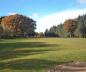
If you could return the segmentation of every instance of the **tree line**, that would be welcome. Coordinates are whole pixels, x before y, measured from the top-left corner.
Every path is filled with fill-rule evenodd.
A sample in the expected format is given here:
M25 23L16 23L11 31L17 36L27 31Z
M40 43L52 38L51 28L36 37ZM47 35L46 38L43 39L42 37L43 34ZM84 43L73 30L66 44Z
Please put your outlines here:
M48 36L52 36L53 38L53 36L57 37L55 36L60 37L79 37L86 38L86 15L84 15L80 16L76 17L78 18L65 20L65 22L60 24L56 26L52 26L49 30L47 29L46 28L45 35Z
M39 33L35 32L36 26L36 21L35 21L32 19L26 16L18 14L14 14L16 15L4 16L0 17L0 38L12 38L17 37L15 38L20 37L81 37L86 38L86 15L78 16L78 17L74 19L70 19L63 21L65 22L57 25L58 26L53 26L49 29L46 29L44 33L43 32Z

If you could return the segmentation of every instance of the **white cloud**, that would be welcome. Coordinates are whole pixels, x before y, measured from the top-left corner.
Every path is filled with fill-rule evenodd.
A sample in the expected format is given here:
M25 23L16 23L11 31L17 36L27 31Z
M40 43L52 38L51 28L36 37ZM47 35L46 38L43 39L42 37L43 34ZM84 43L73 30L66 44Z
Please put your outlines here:
M14 15L18 13L15 12L11 12L13 13L8 13L8 15Z
M86 4L86 0L77 0L78 3L82 4Z
M86 13L86 9L82 9L80 10L68 10L64 11L51 14L47 16L41 17L37 20L37 30L36 31L40 32L44 32L47 27L49 29L51 26L61 24L59 23L63 23L66 19L73 19L79 16L80 15L82 15Z

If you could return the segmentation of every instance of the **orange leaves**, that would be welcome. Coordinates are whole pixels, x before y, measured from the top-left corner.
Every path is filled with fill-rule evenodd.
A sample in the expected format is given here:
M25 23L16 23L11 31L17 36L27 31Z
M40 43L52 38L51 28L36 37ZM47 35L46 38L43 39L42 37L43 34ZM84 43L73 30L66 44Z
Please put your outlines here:
M64 30L67 32L71 32L75 30L77 26L77 21L70 19L68 21L67 19L64 23Z
M18 34L16 33L21 33L19 32L24 33L28 33L26 34L33 32L35 28L36 25L34 20L29 18L29 17L24 16L22 15L17 14L13 15L7 16L3 18L1 23L3 28L4 32L8 32L13 33L11 32Z

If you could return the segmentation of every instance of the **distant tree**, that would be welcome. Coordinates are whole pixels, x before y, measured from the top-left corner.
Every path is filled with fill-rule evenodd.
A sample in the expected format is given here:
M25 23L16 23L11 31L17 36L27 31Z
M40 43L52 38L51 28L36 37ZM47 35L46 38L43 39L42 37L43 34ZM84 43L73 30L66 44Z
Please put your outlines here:
M22 15L16 14L14 15L7 16L3 18L1 23L5 34L13 36L20 34L23 34L25 36L29 35L33 35L35 31L36 27L36 22L32 19L28 17Z
M80 30L83 38L86 38L86 27L84 27Z
M38 33L37 32L37 37L45 37L44 33L42 32Z
M46 37L49 31L48 30L47 28L44 33L45 37Z
M0 19L0 25L2 20L5 16L1 16Z
M53 26L49 29L49 33L50 32L56 33L57 29L57 26Z
M78 30L80 33L79 37L80 36L84 37L82 38L86 37L86 15L82 15L84 16L80 16L77 18L78 22Z
M58 24L56 30L56 34L60 35L58 36L61 37L65 37L64 28L63 29L63 24L61 23L62 24Z
M3 33L3 29L0 23L0 39L2 37Z
M69 19L65 21L64 24L64 31L68 33L69 33L70 37L74 37L74 32L77 27L77 21L75 20Z
M2 19L6 16L1 16L0 19L0 39L2 37L3 33L3 29L1 23Z
M58 33L57 35L54 31L46 29L45 32L45 37L58 37Z

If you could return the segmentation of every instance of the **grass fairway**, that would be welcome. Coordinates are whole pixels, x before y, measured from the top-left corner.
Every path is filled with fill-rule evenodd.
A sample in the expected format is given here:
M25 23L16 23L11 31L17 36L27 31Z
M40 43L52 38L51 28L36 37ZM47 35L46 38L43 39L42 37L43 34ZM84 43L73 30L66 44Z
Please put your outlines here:
M73 61L86 61L86 39L84 38L30 38L26 39L14 39L10 40L12 39L7 40L1 39L0 42L0 72L47 72L48 69L56 65L65 63Z

